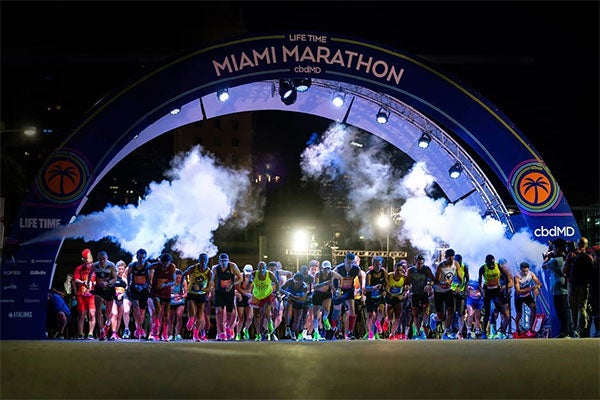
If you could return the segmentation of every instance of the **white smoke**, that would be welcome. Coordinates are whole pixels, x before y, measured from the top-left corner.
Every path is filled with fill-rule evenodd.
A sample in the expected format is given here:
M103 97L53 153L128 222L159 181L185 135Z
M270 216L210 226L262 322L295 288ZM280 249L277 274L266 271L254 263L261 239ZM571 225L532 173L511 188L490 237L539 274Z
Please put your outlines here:
M214 157L208 154L202 154L202 147L196 146L186 153L178 155L172 160L170 168L165 174L168 180L151 183L144 198L140 201L138 206L131 205L123 207L110 205L100 212L77 217L72 223L47 232L30 242L63 238L80 238L86 241L97 241L107 237L120 244L122 249L134 255L138 248L145 248L151 258L162 252L167 241L174 240L173 249L179 252L182 257L196 258L200 252L205 252L211 257L219 251L213 241L214 231L227 222L233 223L236 227L244 227L250 222L262 218L262 205L264 201L253 189L248 171L230 169L218 165Z
M348 186L346 218L358 225L358 233L370 237L377 234L374 225L374 217L384 205L397 210L401 221L392 233L400 243L408 243L430 259L441 245L447 245L463 256L463 260L469 267L470 277L477 278L479 266L483 265L487 254L493 254L497 260L505 257L512 272L517 273L519 262L526 261L533 266L541 263L541 253L546 250L546 246L534 240L529 232L523 231L507 237L507 227L491 217L481 217L479 209L465 206L460 203L450 204L444 198L434 199L429 195L435 180L428 172L426 164L416 162L407 173L395 169L390 161L376 146L359 148L351 145L359 133L356 129L334 124L323 135L321 142L306 148L300 157L303 179L330 183L343 178Z

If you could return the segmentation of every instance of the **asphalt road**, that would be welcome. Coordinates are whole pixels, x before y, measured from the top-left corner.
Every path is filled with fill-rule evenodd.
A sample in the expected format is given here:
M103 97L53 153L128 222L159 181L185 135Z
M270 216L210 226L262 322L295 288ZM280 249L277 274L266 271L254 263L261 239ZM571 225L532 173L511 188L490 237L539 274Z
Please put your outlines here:
M0 398L6 399L298 399L600 399L600 339L548 339L445 341L440 340L410 341L260 342L145 342L123 341L114 342L80 341L0 341L1 375Z

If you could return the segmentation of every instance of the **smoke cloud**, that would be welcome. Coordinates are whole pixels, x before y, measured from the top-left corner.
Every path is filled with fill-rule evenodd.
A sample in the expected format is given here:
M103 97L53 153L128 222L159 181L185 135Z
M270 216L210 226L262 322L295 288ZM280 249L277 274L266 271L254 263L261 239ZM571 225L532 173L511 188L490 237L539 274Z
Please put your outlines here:
M45 233L29 243L45 240L68 238L80 238L86 241L97 241L107 237L119 244L123 250L133 254L140 248L145 248L151 258L162 252L167 241L174 240L172 249L180 253L182 257L196 258L200 252L205 252L211 257L219 251L213 240L214 231L226 223L239 229L262 218L264 200L261 193L255 191L249 171L232 169L221 166L211 154L203 154L201 146L196 146L188 152L177 155L171 162L170 169L165 172L166 180L151 183L144 197L137 206L131 205L123 207L110 205L100 212L78 217L71 223Z
M521 231L508 238L506 226L491 217L481 217L479 209L467 207L459 203L451 204L444 198L432 198L434 179L428 172L427 166L421 162L416 162L406 171L394 167L393 156L381 150L382 146L371 136L371 142L361 147L352 145L364 140L357 129L334 123L322 136L321 141L306 148L301 155L301 168L304 180L314 180L324 183L332 183L343 178L347 187L347 203L346 218L357 226L358 233L368 238L379 234L374 222L376 216L384 209L398 210L396 214L399 223L395 224L391 233L403 246L411 246L431 259L442 245L447 245L463 256L463 260L469 267L470 277L477 277L479 267L483 265L487 254L493 254L496 259L506 258L513 273L518 272L518 264L525 260L533 266L541 264L541 253L546 250L546 246L534 240L529 231Z

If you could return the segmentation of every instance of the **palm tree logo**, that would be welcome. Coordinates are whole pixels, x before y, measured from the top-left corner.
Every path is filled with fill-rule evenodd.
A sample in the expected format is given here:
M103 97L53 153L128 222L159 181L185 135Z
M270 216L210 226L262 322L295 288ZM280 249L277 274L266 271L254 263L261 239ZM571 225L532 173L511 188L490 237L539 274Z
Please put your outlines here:
M550 197L552 190L552 186L548 177L538 171L531 171L523 176L519 185L519 191L523 199L533 205L538 205L545 202Z
M547 210L554 206L561 198L561 194L557 184L548 171L544 166L536 162L525 162L517 167L511 174L510 179L514 197L521 206L525 209L532 212L542 212Z
M57 195L60 196L68 196L77 190L81 182L81 175L79 170L75 164L68 160L60 160L50 164L46 172L46 183L49 189Z
M49 159L36 178L35 187L39 194L54 202L64 204L69 203L78 199L84 195L89 177L89 169L87 163L75 153L68 151L59 151L55 156Z

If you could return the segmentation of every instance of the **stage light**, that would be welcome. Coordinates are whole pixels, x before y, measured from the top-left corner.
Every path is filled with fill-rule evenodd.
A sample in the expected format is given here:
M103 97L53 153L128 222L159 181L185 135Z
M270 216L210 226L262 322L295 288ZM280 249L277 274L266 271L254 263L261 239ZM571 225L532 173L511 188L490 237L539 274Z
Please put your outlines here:
M376 119L377 123L382 124L386 124L388 121L389 116L389 112L388 112L382 108L380 108L376 116Z
M310 88L311 84L311 78L297 78L293 80L293 82L294 86L298 92L304 92L306 91Z
M223 102L227 101L230 97L230 95L227 88L225 88L217 90L217 97L219 101Z
M332 100L333 105L337 107L341 107L344 103L345 99L345 95L346 95L342 88L340 87L334 94Z
M463 170L463 168L461 164L458 161L448 170L450 178L455 179L457 179L461 174Z
M418 142L418 146L423 149L424 149L428 148L431 141L431 136L426 132L424 132L421 136Z
M180 107L177 107L173 108L170 112L171 115L176 115L180 113L181 109Z
M281 100L284 104L289 106L295 102L297 98L297 91L291 80L287 80L281 79L279 82L279 93Z

